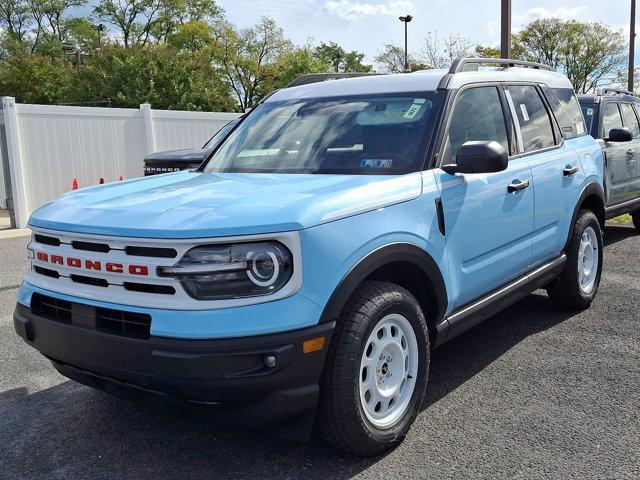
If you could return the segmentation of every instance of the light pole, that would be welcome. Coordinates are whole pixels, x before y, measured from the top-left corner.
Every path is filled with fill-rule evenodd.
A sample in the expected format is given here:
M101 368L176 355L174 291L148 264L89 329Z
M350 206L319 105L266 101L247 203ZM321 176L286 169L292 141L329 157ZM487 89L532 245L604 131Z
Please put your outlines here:
M508 59L511 57L511 0L501 0L501 58Z
M102 48L101 47L101 32L103 32L104 31L106 27L102 24L96 24L98 25L93 24L91 25L92 29L93 29L97 31L98 39L98 49Z
M405 72L409 72L410 70L408 59L407 33L407 24L414 18L410 15L406 15L404 16L400 16L398 19L404 23L405 42L404 53L404 68Z
M631 0L630 27L629 50L628 82L628 90L633 93L634 87L634 67L635 45L635 27L636 5L636 0Z

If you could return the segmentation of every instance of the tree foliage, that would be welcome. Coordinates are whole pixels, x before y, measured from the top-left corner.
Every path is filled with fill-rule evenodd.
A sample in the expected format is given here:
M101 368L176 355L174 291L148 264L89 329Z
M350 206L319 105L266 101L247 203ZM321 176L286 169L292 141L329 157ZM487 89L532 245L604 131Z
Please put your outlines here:
M596 88L604 79L615 74L626 61L626 43L622 33L598 22L589 23L553 18L534 20L517 34L513 36L513 57L547 64L567 75L577 92L588 92Z
M322 42L315 50L315 55L323 62L331 66L331 69L335 72L369 72L373 69L371 65L363 64L364 54L356 51L347 51L335 42L326 43Z

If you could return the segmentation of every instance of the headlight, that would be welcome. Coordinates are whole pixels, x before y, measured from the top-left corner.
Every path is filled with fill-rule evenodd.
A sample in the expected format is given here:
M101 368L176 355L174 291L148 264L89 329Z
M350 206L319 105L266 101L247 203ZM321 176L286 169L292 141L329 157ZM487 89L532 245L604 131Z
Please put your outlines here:
M291 252L283 245L276 242L232 244L200 246L189 250L174 267L158 267L158 275L176 277L190 296L199 300L219 300L270 295L286 285L293 273L293 262Z

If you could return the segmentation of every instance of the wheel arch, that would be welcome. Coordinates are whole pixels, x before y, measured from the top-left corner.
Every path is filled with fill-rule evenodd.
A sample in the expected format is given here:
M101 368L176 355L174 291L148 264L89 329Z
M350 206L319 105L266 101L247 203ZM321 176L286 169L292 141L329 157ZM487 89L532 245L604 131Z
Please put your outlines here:
M359 285L366 280L380 280L395 283L410 291L417 299L425 313L431 338L434 344L437 331L435 327L444 317L447 307L447 297L446 288L442 274L438 266L431 256L423 249L416 245L409 243L393 243L381 247L371 252L359 261L342 279L333 292L325 306L320 319L320 323L331 321L340 316L346 303Z
M604 227L606 218L605 207L605 196L603 188L599 183L593 182L588 184L583 188L573 213L572 217L571 224L565 245L564 250L566 250L572 235L574 226L580 210L585 209L591 210L597 217L601 227Z

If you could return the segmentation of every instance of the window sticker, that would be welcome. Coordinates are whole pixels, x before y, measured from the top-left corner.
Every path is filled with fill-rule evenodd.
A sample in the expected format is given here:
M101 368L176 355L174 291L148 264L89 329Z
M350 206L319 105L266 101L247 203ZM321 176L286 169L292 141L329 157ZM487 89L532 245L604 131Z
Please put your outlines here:
M584 127L582 122L576 122L575 125L576 130L578 135L581 135L583 132L584 134Z
M360 167L365 168L391 168L392 166L393 160L389 159L362 159Z
M420 110L422 106L422 104L418 103L416 103L417 98L414 102L407 110L404 114L403 117L408 119L412 119Z
M594 109L592 108L587 108L586 112L587 116L593 116L594 112Z
M521 104L519 105L522 113L523 119L524 121L528 121L530 120L527 109L525 104Z

